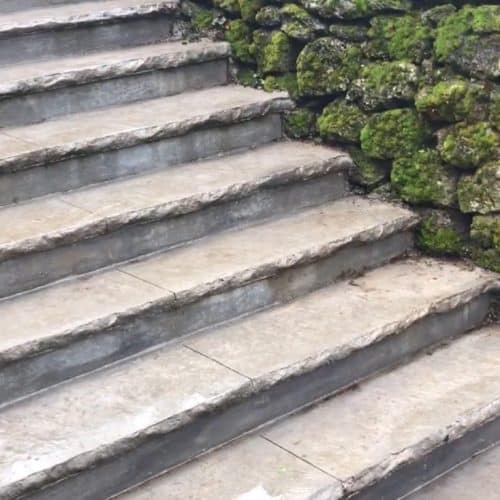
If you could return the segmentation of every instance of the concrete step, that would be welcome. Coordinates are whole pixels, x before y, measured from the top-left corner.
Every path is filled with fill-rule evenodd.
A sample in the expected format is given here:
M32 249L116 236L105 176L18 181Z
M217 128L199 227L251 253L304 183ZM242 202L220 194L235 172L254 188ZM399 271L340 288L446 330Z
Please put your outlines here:
M291 142L279 142L242 153L206 161L192 163L70 192L0 209L0 298L32 289L72 275L85 273L184 243L218 231L272 216L278 216L340 198L347 194L346 170L352 162L345 153L330 148Z
M488 290L495 285L496 277L474 268L426 260L400 262L374 271L363 277L328 287L305 298L196 336L79 379L3 409L0 414L2 440L0 480L0 496L5 500L25 495L38 499L68 499L78 492L78 499L103 499L225 442L268 421L336 392L431 345L478 325L488 313ZM462 435L500 416L500 342L500 329L469 336L430 356L426 356L343 395L263 433L269 440L309 460L344 481L345 490L358 491L374 480L381 481L390 471L446 442L449 447ZM185 483L175 480L176 488L183 484L186 495L168 488L172 498L198 497L202 483L191 473ZM231 477L246 480L240 463L235 463ZM210 475L211 485L219 483Z
M0 67L0 127L10 127L36 123L68 114L94 110L103 107L172 95L191 90L198 90L228 83L227 60L230 52L229 45L224 42L213 42L204 40L195 43L172 42L94 53L89 55L60 58L53 60Z
M454 466L500 438L500 326L496 325L467 335L442 348L371 380L301 413L177 469L123 496L120 500L200 499L208 500L261 499L279 498L288 500L317 499L396 499ZM406 292L401 302L398 292L415 283L419 291L426 293L443 279L432 275L420 285L420 276L409 270L402 282L388 281L387 288L393 290L393 312L387 318L389 324L399 316L399 305L406 309ZM373 311L368 302L354 320L380 311ZM445 495L441 498L482 498L479 487L473 496ZM426 498L440 499L439 495ZM282 348L280 357L287 351Z
M407 497L410 500L472 500L476 499L485 500L498 500L500 493L500 446L499 444L479 455L447 474L438 478L433 482L419 491Z
M148 44L179 37L179 22L177 18L178 1L174 0L153 1L147 0L139 2L135 0L98 0L91 1L50 5L28 10L22 10L0 14L0 38L3 49L0 53L0 64L16 64L22 61L37 61L41 59L50 59L102 50L103 46L107 49Z
M291 102L284 93L271 93L230 85L101 109L97 111L76 114L38 124L21 127L0 129L0 205L72 189L161 167L165 167L239 149L245 149L277 140L282 137L281 112L291 107Z
M412 245L412 230L417 222L416 216L407 210L381 202L352 197L331 202L278 219L273 219L236 231L229 231L168 252L84 278L71 280L0 302L2 333L0 337L0 403L16 398L197 330L295 298L329 284L346 275L359 274L365 269L378 266L404 254Z
M0 4L0 13L11 13L22 10L31 9L37 9L42 8L64 4L74 4L84 2L88 2L88 0L3 0Z

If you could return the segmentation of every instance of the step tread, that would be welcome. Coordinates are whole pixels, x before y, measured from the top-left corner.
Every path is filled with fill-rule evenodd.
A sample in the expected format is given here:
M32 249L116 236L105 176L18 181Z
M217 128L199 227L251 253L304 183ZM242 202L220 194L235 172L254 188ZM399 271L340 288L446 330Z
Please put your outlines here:
M112 454L125 444L116 442L132 436L136 440L146 436L150 427L164 422L163 429L173 428L180 422L194 418L197 412L275 383L282 378L300 374L313 363L324 363L363 344L372 342L381 335L394 334L430 311L450 309L459 301L466 300L492 284L493 276L477 269L425 259L392 264L378 269L354 281L332 285L280 308L272 309L188 340L184 343L166 347L113 367L73 381L6 408L0 414L0 426L4 445L0 457L0 492L9 485L85 453L90 453L78 462L90 464L95 457ZM472 404L476 405L495 394L500 397L500 363L500 335L490 338L485 335L484 343L470 343L476 356L479 345L489 354L482 359L463 367L458 382L451 378L447 387L455 397L465 380L469 384L474 364L479 391L476 398L467 393L453 405L461 411ZM330 411L341 412L346 408L366 411L365 393L371 394L370 403L377 405L372 394L387 387L392 391L400 391L394 384L370 382L362 393L362 401L346 405L338 404ZM407 388L415 381L407 373L415 375L422 372L422 363L429 369L428 359L434 362L434 356L416 362L417 370L397 369ZM292 431L285 432L279 427L266 432L270 440L282 442L284 447L295 446L287 440ZM459 347L455 356L444 357L452 376L467 353ZM432 371L439 397L444 386L437 371ZM318 426L326 423L323 406L330 407L332 403L320 406ZM398 401L393 399L394 413L403 418L406 412L398 410ZM334 447L333 438L343 436L334 432L324 438ZM406 404L414 404L415 396L410 389ZM295 355L290 356L283 352L283 345ZM484 383L487 375L493 379L490 385ZM339 417L338 426L349 421ZM254 366L248 360L250 348ZM267 348L273 354L261 356ZM436 283L436 287L428 287L429 282ZM317 464L325 470L328 464ZM395 376L383 376L396 381ZM297 426L303 426L299 417Z
M483 500L498 500L500 489L500 445L497 445L488 451L472 459L448 474L436 480L429 485L408 498L408 500L470 500L476 498Z
M152 222L167 216L191 212L225 199L244 196L259 186L295 179L302 180L312 176L346 169L350 163L349 157L341 151L311 144L283 141L241 153L164 169L158 171L16 205L0 208L0 260L13 257L11 255L46 249L58 244L68 244L88 237L110 232L129 223Z
M463 432L500 415L500 325L488 327L463 337L427 356L422 356L409 363L361 384L356 390L346 392L264 430L257 435L237 442L177 469L121 497L124 500L197 498L198 485L203 485L203 498L209 500L244 498L254 498L251 493L261 492L263 498L300 499L300 491L315 492L327 490L329 494L317 498L345 498L362 487L389 475L399 464L416 459L441 444L447 435L452 439ZM266 469L273 456L283 456L283 451L294 457L293 464L299 471L289 482L280 480L282 469L276 465L270 471ZM273 449L269 458L269 444L274 444L280 451ZM397 286L393 301L398 301Z
M121 315L131 314L154 301L187 301L262 277L271 275L279 270L329 255L333 250L354 242L371 241L414 226L418 219L414 214L405 209L386 203L353 197L325 204L290 216L265 222L236 231L229 231L174 250L87 277L64 282L24 295L0 302L0 315L3 324L0 339L0 360L20 357L42 346L71 340L72 332L102 327L113 322Z
M14 12L0 15L0 37L29 32L37 30L72 26L83 24L108 21L158 13L168 12L177 9L179 0L143 0L139 1L135 0L97 0L84 2L63 4Z
M154 69L165 69L187 64L201 62L229 56L230 52L229 44L225 42L215 42L207 40L203 40L191 43L181 42L170 42L144 46L103 51L86 55L60 58L56 60L18 64L0 68L0 96L5 97L15 94L47 90L70 84L81 84L99 79L112 78L134 74Z
M191 92L129 104L109 107L94 111L76 114L33 125L0 129L0 171L12 171L66 158L71 156L105 150L122 148L143 142L178 135L206 122L226 123L262 115L271 110L281 111L290 107L291 102L285 92L270 93L246 87L230 85Z

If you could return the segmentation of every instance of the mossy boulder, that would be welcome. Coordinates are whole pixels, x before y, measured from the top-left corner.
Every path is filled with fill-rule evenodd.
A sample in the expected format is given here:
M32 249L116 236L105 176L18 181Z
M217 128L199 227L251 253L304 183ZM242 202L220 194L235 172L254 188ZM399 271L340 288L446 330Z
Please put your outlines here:
M256 13L255 19L256 23L263 27L271 27L269 28L280 26L282 21L280 10L277 6L265 6Z
M458 168L475 168L487 161L496 157L498 153L499 143L499 133L493 129L488 122L479 122L474 124L460 123L438 132L438 149L444 161Z
M444 19L450 16L456 12L457 8L453 4L449 3L442 5L438 5L427 10L422 13L421 18L423 23L433 28L437 27Z
M410 0L300 0L300 2L306 9L323 17L328 18L355 19L369 17L377 13L390 11L397 12L404 12L410 10L412 6Z
M474 216L471 227L471 238L477 247L473 252L473 259L480 265L496 272L500 272L500 214L494 215L480 215Z
M389 159L408 156L417 150L421 148L429 137L430 132L426 125L416 111L405 108L400 109L396 109L374 114L369 119L366 126L362 130L360 136L362 149L368 156L378 159Z
M255 62L255 59L253 55L253 50L252 31L241 19L237 19L228 22L225 31L225 39L230 43L233 57L238 61L242 63L246 63L250 64Z
M361 52L360 48L330 37L322 37L306 45L299 55L297 62L297 73L299 92L302 96L307 96L311 97L318 96L334 95L346 92L352 80L357 76L361 63Z
M419 63L425 58L429 56L432 50L432 31L430 27L421 21L420 17L416 15L408 15L404 16L382 16L376 17L371 20L371 27L368 33L371 40L367 47L367 52L371 57L386 58L394 60L407 60Z
M358 102L363 109L367 111L383 110L392 107L397 107L404 103L412 102L417 90L419 78L419 70L414 64L402 61L395 62L382 62L370 64L363 67L360 72L360 77L354 80L349 90L348 95L349 100Z
M264 0L238 0L239 2L240 11L242 20L246 22L255 22L256 15L259 11L264 5Z
M348 151L353 161L353 167L349 171L349 179L353 184L362 186L371 190L372 189L387 180L389 176L389 168L387 163L369 157L359 148L350 146L352 147L348 147Z
M426 252L440 256L454 256L459 255L462 251L465 240L461 225L449 212L435 210L429 213L425 216L417 229L416 238L416 242L418 247Z
M360 134L368 119L367 115L359 108L355 105L347 103L344 99L337 99L325 107L318 119L317 126L320 135L325 142L334 142L338 141L348 143L359 144Z
M240 13L240 5L238 0L213 0L213 5L218 8L225 12L235 15L239 15Z
M295 58L293 49L290 40L286 34L280 31L272 31L256 30L253 34L254 53L258 68L262 74L273 73L286 73L293 70Z
M349 42L365 42L368 38L368 27L360 24L355 24L335 23L330 25L329 32L334 38Z
M465 213L471 213L488 214L494 212L500 211L500 160L496 160L482 166L472 175L468 175L461 178L458 185L458 198L461 211Z
M264 78L263 82L263 86L264 90L269 91L287 91L292 98L296 98L298 93L297 79L295 73L287 73L282 75L269 75Z
M422 87L415 100L416 109L432 121L436 121L453 123L465 120L477 121L478 120L484 120L488 114L489 95L484 86L459 79L447 81L442 81L433 86Z
M412 204L424 204L442 207L448 207L456 204L457 177L455 172L444 166L438 153L432 149L417 150L412 156L396 159L393 163L391 174L391 181L397 193L403 200Z
M500 32L500 5L486 5L474 6L466 5L455 13L442 19L437 28L434 46L434 52L438 61L452 63L466 73L495 78L500 76L500 65L499 61L500 39L499 35L495 34Z
M283 21L281 28L288 36L294 39L302 41L309 41L313 39L317 36L326 32L327 28L325 24L315 17L310 14L303 8L295 4L290 3L283 6L280 11Z
M290 112L285 115L284 126L286 135L291 138L298 139L302 139L312 137L316 131L316 113L306 108L300 108Z

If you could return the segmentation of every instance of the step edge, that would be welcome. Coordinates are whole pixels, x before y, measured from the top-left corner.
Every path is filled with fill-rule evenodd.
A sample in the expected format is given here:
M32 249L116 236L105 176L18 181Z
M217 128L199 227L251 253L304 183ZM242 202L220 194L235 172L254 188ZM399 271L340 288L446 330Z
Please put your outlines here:
M137 75L148 71L173 69L189 65L229 58L231 53L229 44L225 42L215 42L209 46L190 48L188 43L185 50L172 53L161 54L153 56L124 59L112 63L96 64L57 73L49 73L31 78L18 80L7 84L0 84L0 100L36 93L40 93L66 87L75 86L103 81L105 80Z
M29 152L7 157L0 159L0 175L17 172L23 170L44 166L78 156L83 156L131 147L146 143L183 135L195 130L208 126L222 126L247 121L264 116L271 113L281 113L293 109L295 103L284 93L270 93L267 99L257 99L253 102L199 115L171 123L140 127L134 129L94 138L90 140L72 142L50 147L35 149Z
M159 298L125 310L112 313L73 328L68 329L45 338L22 343L4 350L0 352L0 368L22 359L31 357L42 352L56 349L69 345L79 339L102 333L106 329L146 313L167 308L180 308L203 298L241 287L247 284L304 264L308 264L327 257L342 249L354 244L374 242L394 234L410 230L416 226L420 220L417 214L408 212L403 215L359 232L339 240L334 240L327 244L316 247L310 247L301 253L283 256L273 261L264 263L209 282L198 284L191 288L175 293L169 290L165 290L165 295Z
M282 170L263 177L258 177L243 183L233 184L221 189L201 193L169 202L131 211L124 211L119 214L105 217L81 224L74 224L66 229L47 233L33 238L28 238L5 244L0 244L0 263L6 260L36 252L47 251L52 249L105 235L113 232L132 224L146 224L177 216L200 211L215 204L239 199L247 196L263 188L271 188L312 179L336 172L344 172L352 166L352 161L347 154L332 151L332 156L328 159L314 161L302 166L287 170ZM231 156L225 156L224 160L229 161ZM15 205L6 205L5 209ZM177 167L182 169L182 164Z
M386 326L377 334L369 333L356 338L339 347L326 351L280 370L272 371L258 378L246 378L239 387L221 394L188 410L180 412L121 439L75 456L46 470L35 473L4 487L0 488L2 498L10 499L48 485L71 475L94 467L97 463L117 457L124 452L132 450L153 437L159 435L165 435L187 426L206 414L215 413L241 400L248 399L285 381L307 374L335 361L345 361L353 354L364 350L388 337L397 337L412 325L437 311L441 313L450 312L491 290L491 279L485 281L451 297L433 300L405 319ZM500 398L485 406L479 406L464 413L452 423L419 442L389 456L374 466L347 480L338 480L342 487L342 499L388 476L395 469L409 462L416 461L443 443L445 438L454 440L490 421L500 416Z
M70 15L65 18L55 19L43 19L39 21L13 23L9 25L0 25L0 39L2 39L36 33L46 31L70 29L98 24L109 24L126 20L156 15L170 14L179 10L179 4L170 0L157 1L135 6L123 7L117 7L106 10L99 10L94 12L77 15ZM52 9L48 8L45 10L49 11Z

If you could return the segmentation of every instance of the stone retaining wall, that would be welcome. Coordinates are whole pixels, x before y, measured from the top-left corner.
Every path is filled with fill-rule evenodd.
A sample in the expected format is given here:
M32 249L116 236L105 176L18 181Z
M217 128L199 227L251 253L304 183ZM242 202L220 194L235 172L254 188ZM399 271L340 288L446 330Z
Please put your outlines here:
M243 84L271 89L287 89L299 107L287 117L287 133L294 138L312 138L348 148L358 167L351 174L351 181L368 191L379 190L400 198L422 211L424 219L418 234L419 245L429 252L442 255L466 255L481 265L500 272L500 162L499 158L500 104L500 6L477 1L473 5L460 2L393 0L300 0L296 3L262 0L213 0L213 4L184 4L198 29L218 27L232 46L234 57L239 66L238 77Z

